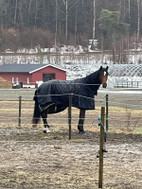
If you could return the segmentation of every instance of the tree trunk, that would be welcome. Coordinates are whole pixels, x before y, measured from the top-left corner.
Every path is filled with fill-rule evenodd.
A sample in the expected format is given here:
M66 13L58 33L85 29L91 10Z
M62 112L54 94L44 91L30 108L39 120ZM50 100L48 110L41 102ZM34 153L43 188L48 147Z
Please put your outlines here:
M77 9L76 7L75 16L75 46L77 43Z
M18 2L18 0L16 0L15 3L14 18L14 29L16 26L17 14Z
M113 62L115 65L116 61L116 52L115 41L115 37L116 36L112 35L112 50Z
M30 26L31 14L31 8L32 0L29 0L28 9L28 23Z
M56 16L55 14L56 19L55 17L56 23L55 36L55 49L57 45L57 40L58 26L58 0L56 0Z
M138 11L138 15L137 18L138 16L137 21L137 42L138 42L140 34L140 0L137 0L137 5Z
M66 5L65 3L66 9L66 30L65 28L66 32L65 31L66 34L66 41L67 43L68 35L68 0L66 0Z
M95 48L94 40L96 36L96 0L93 0L93 27L92 38L92 42L91 49L94 50Z
M37 27L37 20L38 8L38 0L36 0L35 5L36 6L35 9L35 19L34 17L35 23L35 27Z
M131 7L131 0L128 0L128 11L129 17L129 21L130 23L130 19Z
M104 62L104 36L102 34L101 39L101 56L102 54L101 58L102 56L102 62Z
M22 28L24 25L23 18L24 20L22 11L23 7L23 2L21 1L19 1L19 7L18 5L19 9L19 15L18 13L19 19L19 23Z

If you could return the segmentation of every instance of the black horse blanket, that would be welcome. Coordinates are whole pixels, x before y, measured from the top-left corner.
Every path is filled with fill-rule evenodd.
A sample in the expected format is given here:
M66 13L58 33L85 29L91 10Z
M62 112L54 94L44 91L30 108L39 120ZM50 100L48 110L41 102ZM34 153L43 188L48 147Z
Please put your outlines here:
M72 106L80 109L91 110L95 109L94 95L97 95L97 91L101 83L100 82L98 78L98 72L94 72L94 73L84 78L74 80L70 81L62 80L52 80L45 82L39 86L39 88L35 91L35 95L34 100L37 100L40 107L41 111L45 109L49 104L54 104L58 107L61 107L60 112L62 108L63 109L67 108L69 105L69 95L72 95Z

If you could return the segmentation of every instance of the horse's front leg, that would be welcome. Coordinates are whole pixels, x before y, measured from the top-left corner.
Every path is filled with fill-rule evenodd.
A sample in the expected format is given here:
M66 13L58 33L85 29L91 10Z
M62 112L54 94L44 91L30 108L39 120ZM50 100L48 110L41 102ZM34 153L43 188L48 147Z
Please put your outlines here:
M79 119L78 126L79 133L83 134L84 133L85 133L83 126L85 118L85 109L80 109Z
M47 122L47 112L49 111L45 110L42 112L41 111L41 116L43 121L44 127L43 133L44 132L45 133L49 133L50 132L48 123Z

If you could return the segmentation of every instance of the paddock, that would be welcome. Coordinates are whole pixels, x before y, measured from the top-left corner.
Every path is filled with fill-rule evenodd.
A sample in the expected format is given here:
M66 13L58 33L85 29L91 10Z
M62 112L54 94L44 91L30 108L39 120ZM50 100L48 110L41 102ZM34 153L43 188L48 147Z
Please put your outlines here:
M36 189L41 188L47 188L51 189L55 188L68 189L72 188L79 189L89 189L98 188L99 166L99 159L96 157L99 149L99 137L98 116L100 114L101 106L105 106L105 98L106 92L109 94L109 130L107 136L107 148L108 152L104 154L104 167L103 184L104 188L141 188L142 182L142 166L141 162L142 156L142 125L141 127L142 120L141 116L142 108L141 94L137 93L137 94L114 93L110 93L101 90L96 98L96 110L87 112L85 123L85 127L86 135L79 135L77 130L78 110L72 107L72 140L68 140L68 120L67 111L50 116L49 120L52 124L50 135L42 133L43 127L42 123L35 129L32 128L31 120L32 118L34 102L31 100L35 90L26 89L10 90L1 90L0 93L0 149L0 188L32 188ZM19 96L22 96L21 113L21 126L18 126L19 102Z

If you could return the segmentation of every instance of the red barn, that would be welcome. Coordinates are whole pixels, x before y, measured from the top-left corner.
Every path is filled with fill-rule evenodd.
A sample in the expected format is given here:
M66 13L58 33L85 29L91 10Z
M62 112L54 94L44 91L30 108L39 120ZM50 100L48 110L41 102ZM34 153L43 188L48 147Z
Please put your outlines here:
M0 77L4 78L4 79L12 82L12 84L18 84L18 83L22 84L23 87L34 87L35 85L36 84L47 81L53 79L66 80L66 71L62 68L57 65L45 64L5 64L1 66L0 67Z

